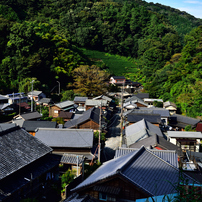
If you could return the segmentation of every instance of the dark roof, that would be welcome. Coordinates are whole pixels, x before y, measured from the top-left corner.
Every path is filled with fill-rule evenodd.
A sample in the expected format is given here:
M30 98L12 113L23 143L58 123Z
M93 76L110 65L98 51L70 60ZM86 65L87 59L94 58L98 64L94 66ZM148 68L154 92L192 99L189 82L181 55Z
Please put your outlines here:
M138 107L140 108L131 110L130 114L134 113L138 114L137 113L141 114L139 113L152 114L158 114L162 116L160 117L170 117L170 113L169 110L168 110L164 108L158 108L152 107L148 108L144 107Z
M23 113L18 115L13 118L15 119L17 117L23 117L21 118L25 120L38 119L42 117L42 115L38 112L37 111L35 112Z
M42 128L38 128L38 129L36 132L35 137L36 137L47 145L48 145L51 147L57 147L76 148L92 148L93 144L93 130L91 129L58 129Z
M158 125L161 121L161 116L158 114L145 114L147 113L143 114L139 114L131 113L133 114L129 114L127 117L127 121L131 123L135 123L143 119L144 119L149 122L152 123L158 123Z
M149 93L138 93L136 94L135 95L135 96L141 99L148 98L149 98Z
M83 97L75 96L74 101L75 102L84 102L84 104L87 98L88 100L88 97Z
M161 158L170 164L177 168L179 167L178 162L178 156L176 151L174 150L160 150L150 149L148 150ZM147 147L145 146L147 145L142 145L141 147L133 148L124 148L120 147L120 148L116 150L115 155L114 159L119 157L135 151L142 147L143 146Z
M17 126L0 132L0 157L1 161L0 166L0 179L2 179L9 175L26 166L32 162L51 152L52 150L51 148L47 146L39 140L31 135L26 131Z
M196 131L201 132L202 132L202 123L198 123L196 129Z
M45 121L24 121L23 125L22 126L26 131L31 132L36 132L34 131L38 128L56 128L57 124L57 122Z
M187 125L191 125L192 127L196 127L196 126L200 121L200 119L197 119L181 115L177 114L174 114L170 116L170 118L169 125L179 127L185 128Z
M141 99L134 95L134 96L131 97L126 99L125 102L126 104L128 102L139 103L143 105L148 106L148 104L146 103Z
M18 107L20 104L20 107L22 107L26 109L30 109L31 108L29 104L25 102L20 102L22 103L17 103Z
M53 168L59 165L61 157L52 154L48 154L42 158L39 159L19 170L11 175L8 176L0 181L0 201L4 199L10 195L17 190L18 190L27 184L31 182L27 181L32 178L34 180L38 178L43 174L47 172ZM9 200L4 200L7 201L11 201Z
M68 128L75 127L75 126L80 124L90 119L96 123L99 124L100 109L98 108L92 107L94 108L91 108L84 112L78 119L74 119L66 122L64 125L64 127ZM104 119L101 120L104 121Z
M69 196L66 200L63 201L66 202L98 202L100 201L96 199L89 195L81 196L78 195L80 194L73 193L73 194Z
M82 190L82 191L86 188L97 186L98 182L100 186L102 182L105 182L112 177L120 176L121 177L138 187L150 196L166 195L167 194L175 193L178 191L174 189L173 185L179 182L179 170L175 167L170 164L144 147L142 147L138 150L123 156L116 158L105 163L100 167L91 175L85 180L75 188L71 191L77 191ZM192 183L194 180L185 174L183 178L187 179L188 183Z
M135 143L130 145L130 148L139 148L143 145L148 148L152 148L159 147L165 150L173 150L177 151L178 154L181 155L180 148L177 146L168 141L163 137L161 137L157 135L154 135L139 141Z
M71 119L73 117L74 113L73 112L69 112L61 111L60 112L58 117L63 118Z
M142 120L138 122L126 127L125 132L126 135L125 135L128 147L129 146L143 139L151 136L156 134L162 137L163 137L163 135L159 127L158 127L143 119Z

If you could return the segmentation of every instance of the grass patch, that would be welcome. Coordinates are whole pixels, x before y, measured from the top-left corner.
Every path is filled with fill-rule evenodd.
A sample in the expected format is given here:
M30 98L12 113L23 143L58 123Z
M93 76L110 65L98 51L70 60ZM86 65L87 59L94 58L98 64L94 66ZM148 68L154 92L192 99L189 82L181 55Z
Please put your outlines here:
M116 76L120 76L122 75L129 79L131 79L131 76L137 72L138 70L138 62L132 58L128 57L121 56L117 55L113 55L108 53L97 51L95 50L81 49L83 52L94 64L98 66L102 69L108 69L109 73Z

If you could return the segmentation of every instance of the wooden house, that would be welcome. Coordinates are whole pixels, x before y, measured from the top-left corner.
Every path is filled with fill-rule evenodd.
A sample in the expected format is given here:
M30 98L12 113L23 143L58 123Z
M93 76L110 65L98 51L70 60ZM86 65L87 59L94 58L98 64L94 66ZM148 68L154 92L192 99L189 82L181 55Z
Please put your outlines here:
M99 130L100 126L99 128L100 109L96 108L90 108L90 109L84 112L79 118L68 121L64 124L64 127L67 128L88 129ZM101 120L101 124L104 125L105 125L105 120L103 117Z
M8 97L1 95L0 96L0 104L8 103L8 99L9 101Z
M134 96L127 98L124 103L130 102L131 103L136 104L137 107L148 107L148 104L146 103L141 99L135 96Z
M84 105L86 112L89 108L90 109L94 107L98 108L102 107L102 110L107 110L107 109L109 105L107 100L101 100L87 99L85 103L85 107Z
M168 133L169 141L174 144L178 146L183 150L188 150L196 152L199 152L200 150L200 142L202 138L202 134L201 132L185 131L168 131Z
M58 170L57 170L60 160L55 155L51 154L52 149L40 141L18 126L10 127L1 129L0 134L0 157L1 161L0 166L0 202L19 202L24 199L31 198L36 198L41 201L43 197L45 197L47 192L50 192L50 186L54 180L58 180Z
M163 103L163 107L168 110L169 110L170 114L171 115L176 114L177 110L177 107L175 103L168 101Z
M177 192L177 190L173 188L173 184L179 183L179 169L175 167L170 163L161 157L147 149L144 146L137 150L104 163L104 164L100 167L90 176L71 191L77 194L81 197L87 195L89 195L95 199L99 201L135 201L139 199L157 196L166 195L172 194ZM197 182L187 175L183 175L188 183Z
M85 103L88 98L89 97L83 97L75 96L74 101L74 102L76 105L84 107Z
M110 77L110 79L109 83L111 84L118 85L123 85L124 84L126 80L124 76L114 76Z
M72 101L67 100L67 101L62 102L55 104L51 106L49 106L49 116L51 116L55 118L58 117L61 111L68 112L74 112L78 106L79 105L77 105Z

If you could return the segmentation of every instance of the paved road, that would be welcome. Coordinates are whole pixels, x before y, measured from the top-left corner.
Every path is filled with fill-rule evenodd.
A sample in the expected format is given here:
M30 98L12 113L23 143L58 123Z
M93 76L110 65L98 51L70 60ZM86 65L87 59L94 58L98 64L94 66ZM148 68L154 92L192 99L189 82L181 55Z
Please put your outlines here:
M120 146L120 131L121 133L120 126L120 108L118 112L118 113L115 114L111 120L111 124L108 126L110 126L108 132L107 136L107 140L105 142L105 147L102 152L102 161L106 161L111 159L113 158L115 154L115 150Z

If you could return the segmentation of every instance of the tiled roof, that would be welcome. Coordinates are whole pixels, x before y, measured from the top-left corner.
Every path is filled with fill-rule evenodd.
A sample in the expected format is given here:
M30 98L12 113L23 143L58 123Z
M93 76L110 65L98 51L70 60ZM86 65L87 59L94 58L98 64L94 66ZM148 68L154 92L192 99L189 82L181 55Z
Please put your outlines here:
M74 101L75 102L85 102L87 98L88 100L88 97L83 97L75 96Z
M15 116L18 117L23 117L21 118L25 120L38 119L42 117L42 115L38 112L37 111L35 112L23 113L19 115Z
M135 143L130 145L130 148L139 148L143 145L147 148L159 147L166 150L173 150L177 151L178 154L181 155L181 152L179 147L166 140L164 137L160 137L157 135L153 135L153 136L146 138Z
M146 103L141 99L135 96L133 96L131 97L126 99L124 103L131 102L137 104L135 103L139 103L143 105L148 106L148 104Z
M106 182L108 178L113 177L120 176L132 183L138 187L151 196L164 195L177 192L172 185L176 185L179 181L179 170L153 153L149 150L145 149L145 147L141 147L139 150L132 152L128 154L112 160L106 162L100 167L91 175L85 180L75 188L71 191L76 191L83 190L86 188L97 185L99 181L100 186L103 180ZM185 174L183 178L187 179L188 183L192 183L194 180Z
M149 122L143 119L142 120L138 122L126 127L125 131L127 144L128 146L137 142L143 139L151 136L156 134L160 136L164 136L163 135L160 129L156 126L155 126Z
M31 132L31 131L33 132L38 128L56 128L57 124L57 122L45 121L24 121L23 125L22 126L26 131Z
M131 113L133 114L129 114L127 117L127 121L131 123L135 123L143 119L144 119L149 122L152 123L158 123L158 125L161 121L161 116L158 114L145 114L147 113L143 114L137 114Z
M51 152L52 150L51 148L47 146L39 140L31 135L29 133L17 126L0 132L0 160L1 158L0 167L0 179L2 179L20 169L26 166L32 162Z
M165 108L171 106L175 107L176 108L177 108L176 104L172 102L168 101L167 101L163 103L163 105Z
M178 156L176 151L174 150L162 150L148 149L148 150L156 155L165 161L169 163L175 167L177 168L179 167L178 164ZM122 148L120 147L115 153L115 157L113 158L117 158L119 157L135 151L139 150L139 148ZM144 146L143 144L140 148L143 146Z
M37 130L35 136L36 137L47 145L48 145L51 147L59 147L78 148L92 148L93 144L93 130L89 129L56 129L42 128L38 128L38 132Z
M125 77L123 76L112 76L112 78L117 79L125 79Z
M139 107L139 109L134 109L129 113L145 113L149 114L147 113L154 114L160 114L162 118L163 117L170 117L170 115L169 110L168 110L164 108L160 108L150 107L152 108Z
M56 104L55 105L61 109L72 106L73 104L74 106L74 102L72 101L66 100L68 101L64 101Z
M64 153L61 159L61 163L74 164L78 165L77 164L78 162L79 166L81 164L84 162L84 157L83 155L79 155L73 154Z
M111 102L113 100L107 96L103 95L99 95L101 96L98 96L92 99L95 100L101 99L104 100L108 100L106 101Z
M172 119L176 119L174 120L178 122L176 124L174 123L178 128L178 126L181 122L184 126L185 127L187 125L191 125L192 127L196 127L197 123L201 122L200 121L200 119L197 119L181 115L177 114L174 114L170 116L172 122ZM173 124L171 125L170 123L171 127Z
M108 106L107 101L108 100L99 100L87 99L85 103L86 106L101 106L102 103L102 106Z
M76 127L75 126L80 124L90 119L94 121L95 123L99 124L99 120L100 110L99 108L93 108L95 107L91 108L84 112L78 119L74 119L66 122L64 125L66 128ZM104 119L101 120L104 121Z
M141 99L148 98L149 98L149 93L139 93L135 95L137 97Z

